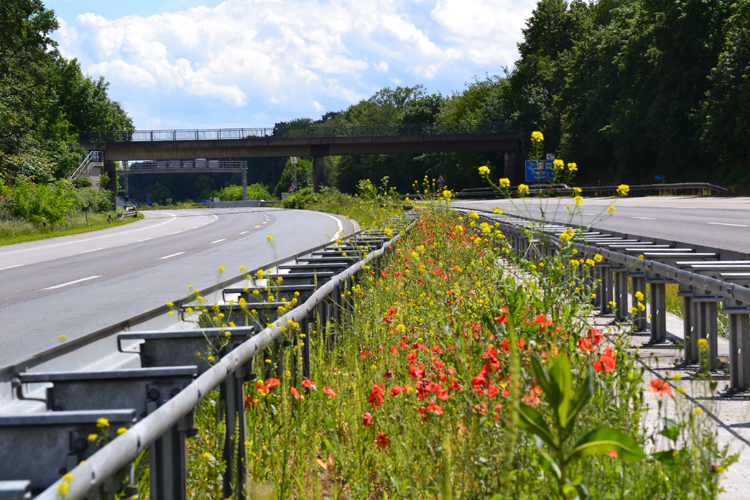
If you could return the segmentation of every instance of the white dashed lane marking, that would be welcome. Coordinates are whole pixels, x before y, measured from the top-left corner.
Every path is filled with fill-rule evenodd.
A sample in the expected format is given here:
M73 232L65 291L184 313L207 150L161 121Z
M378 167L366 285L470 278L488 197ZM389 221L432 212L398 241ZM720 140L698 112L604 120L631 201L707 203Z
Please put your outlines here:
M94 279L101 277L102 276L93 276L85 278L84 278L77 280L50 287L45 288L45 290L50 290L59 288L78 283Z
M160 258L160 260L166 259L180 255L184 254L186 252L180 252L166 256Z
M218 240L212 241L211 244L213 244L221 242L227 240L225 239L220 239Z

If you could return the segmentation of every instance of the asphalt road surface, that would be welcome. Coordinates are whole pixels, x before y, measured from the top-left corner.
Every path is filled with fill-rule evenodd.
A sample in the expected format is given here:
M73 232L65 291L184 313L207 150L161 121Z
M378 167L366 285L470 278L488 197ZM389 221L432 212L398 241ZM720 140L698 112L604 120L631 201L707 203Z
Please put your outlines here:
M457 201L453 205L488 210L498 206L510 213L540 219L540 208L546 212L546 220L590 225L600 229L616 231L636 236L656 237L690 244L707 246L750 254L750 198L650 197L626 198L617 199L609 198L585 198L581 206L582 212L580 216L571 217L565 206L573 207L573 200L569 198L534 199ZM606 211L609 206L615 206L617 213L610 217Z
M225 266L224 280L239 275L241 266L252 269L329 241L341 230L341 234L352 233L351 223L345 218L315 212L261 208L216 209L143 212L147 218L124 226L83 234L0 247L0 366L5 366L58 345L63 333L70 341L188 295L188 284L200 289L216 284L219 280L218 266ZM267 235L273 235L273 243L267 241Z

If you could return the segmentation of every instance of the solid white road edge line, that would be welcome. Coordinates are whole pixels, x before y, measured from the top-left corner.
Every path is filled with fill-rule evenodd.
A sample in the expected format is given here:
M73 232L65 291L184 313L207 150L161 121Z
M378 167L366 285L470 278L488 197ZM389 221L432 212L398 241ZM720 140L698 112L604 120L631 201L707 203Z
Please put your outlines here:
M103 248L105 247L102 247L98 248L81 252L80 251L79 255L93 252L101 250L105 249Z
M4 270L9 269L20 267L24 265L25 264L19 264L17 265L9 266L1 268L0 267L0 271Z
M98 276L93 276L73 281L58 285L50 287L45 288L44 290L50 290L59 288L78 283L89 280L94 279L101 277L100 275Z

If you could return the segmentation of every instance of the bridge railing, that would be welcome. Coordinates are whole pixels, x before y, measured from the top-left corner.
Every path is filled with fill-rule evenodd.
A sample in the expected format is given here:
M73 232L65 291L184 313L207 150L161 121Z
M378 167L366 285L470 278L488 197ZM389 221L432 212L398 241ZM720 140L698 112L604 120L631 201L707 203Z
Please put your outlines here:
M148 161L134 162L130 163L128 170L146 170L169 169L203 169L207 168L226 169L247 169L247 161L230 161L208 160L192 160L188 161L176 160L167 160L165 161Z
M262 138L301 138L324 137L350 137L459 134L494 134L507 133L512 131L507 123L459 123L453 124L378 125L372 126L339 126L335 127L315 126L303 128L240 128L218 129L150 130L140 130L120 132L78 132L80 142L151 142L174 141L223 140L232 140Z

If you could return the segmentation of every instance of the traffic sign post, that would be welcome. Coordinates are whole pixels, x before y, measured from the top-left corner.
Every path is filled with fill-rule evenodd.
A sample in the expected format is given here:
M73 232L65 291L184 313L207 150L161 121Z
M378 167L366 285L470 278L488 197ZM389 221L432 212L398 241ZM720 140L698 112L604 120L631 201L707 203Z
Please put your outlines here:
M437 180L437 185L438 189L443 190L445 186L445 179L443 174L440 174Z

